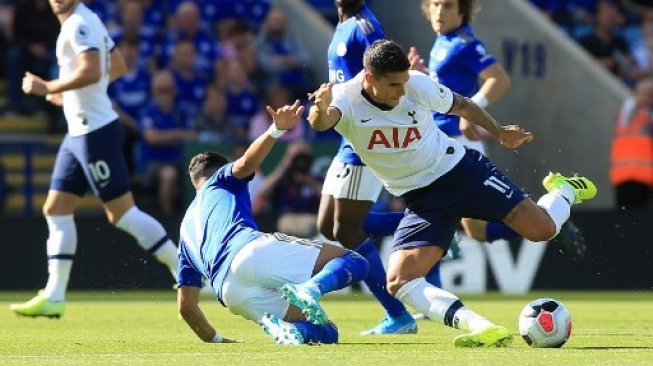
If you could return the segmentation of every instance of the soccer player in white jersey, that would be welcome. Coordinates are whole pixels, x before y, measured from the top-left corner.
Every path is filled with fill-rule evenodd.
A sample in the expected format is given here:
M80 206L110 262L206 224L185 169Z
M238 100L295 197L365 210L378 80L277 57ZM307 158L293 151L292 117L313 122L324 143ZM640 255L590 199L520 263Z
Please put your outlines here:
M175 277L177 265L176 247L159 222L136 207L130 188L129 178L122 151L123 132L107 93L108 84L126 72L124 60L98 17L79 0L50 0L50 6L62 25L57 42L56 52L59 69L59 78L48 81L30 73L24 75L22 89L27 94L44 96L53 103L62 105L68 126L68 132L60 145L52 175L50 187L43 209L49 231L47 246L49 278L44 290L28 302L10 305L10 309L20 315L58 317L64 315L64 299L74 256L77 248L77 236L73 215L82 197L89 188L102 200L104 210L109 222L133 236L141 246L169 268Z
M198 337L206 342L222 343L226 340L209 324L199 306L198 301L202 276L208 278L220 302L233 313L257 322L280 344L337 343L339 330L328 319L318 300L325 293L346 287L367 277L368 262L359 254L334 245L292 237L279 233L269 234L259 231L253 217L248 185L262 161L266 158L278 138L297 124L304 109L298 99L294 105L277 109L267 108L273 119L271 127L254 141L240 158L231 163L217 153L208 152L195 155L189 165L189 174L197 195L190 205L181 224L179 251L178 305L181 315Z
M462 217L502 221L522 236L532 241L546 241L555 235L570 215L570 206L595 197L597 187L585 177L566 177L551 173L542 181L548 192L536 203L500 172L491 161L474 149L468 149L439 130L433 122L431 111L455 114L486 129L506 147L513 149L532 139L532 135L516 125L502 126L474 102L451 91L420 72L410 70L410 63L403 49L393 41L381 40L369 47L364 54L364 71L348 82L340 85L324 84L312 95L315 103L310 109L309 122L317 131L333 127L350 141L362 160L384 184L389 192L404 199L407 209L394 236L388 271L388 292L433 320L468 332L455 338L454 345L459 347L504 346L511 342L512 337L508 329L494 324L468 308L453 294L427 283L424 277L446 252L458 223Z

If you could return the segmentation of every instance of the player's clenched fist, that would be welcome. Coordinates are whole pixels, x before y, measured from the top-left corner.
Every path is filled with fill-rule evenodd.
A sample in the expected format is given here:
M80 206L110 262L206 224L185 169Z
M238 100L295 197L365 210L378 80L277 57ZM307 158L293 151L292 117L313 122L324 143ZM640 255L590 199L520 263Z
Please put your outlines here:
M44 96L48 93L46 85L46 81L35 75L31 73L26 72L24 77L22 81L22 89L25 94L31 94Z

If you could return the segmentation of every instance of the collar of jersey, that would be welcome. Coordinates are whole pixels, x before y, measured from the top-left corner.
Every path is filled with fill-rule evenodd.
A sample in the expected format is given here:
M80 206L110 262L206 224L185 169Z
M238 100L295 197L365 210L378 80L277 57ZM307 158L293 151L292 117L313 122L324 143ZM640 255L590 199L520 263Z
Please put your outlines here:
M383 111L389 111L393 109L394 107L388 105L383 103L379 103L373 100L369 94L363 89L361 89L361 95L371 104L375 107Z

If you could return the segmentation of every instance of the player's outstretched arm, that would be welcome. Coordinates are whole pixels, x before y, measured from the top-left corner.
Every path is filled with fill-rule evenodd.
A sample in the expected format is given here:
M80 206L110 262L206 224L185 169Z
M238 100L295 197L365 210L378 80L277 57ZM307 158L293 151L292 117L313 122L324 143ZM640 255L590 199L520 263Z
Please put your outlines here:
M340 111L336 108L330 106L332 99L332 91L333 83L325 83L320 86L320 88L313 93L309 94L309 100L313 100L314 104L311 108L310 107L308 120L312 128L318 131L323 131L332 127L340 120L341 116Z
M533 135L516 125L511 125L503 126L496 121L493 117L482 108L470 100L454 92L454 98L453 105L449 113L459 116L471 122L484 128L499 140L503 146L513 149L519 147L522 143L532 141Z
M251 176L258 168L262 162L268 155L277 139L286 131L294 127L299 121L304 110L304 107L300 105L300 101L297 99L293 105L287 105L275 110L269 106L265 107L272 118L272 123L269 129L255 140L252 143L245 152L242 157L235 161L232 170L234 176L241 179Z
M199 307L200 288L191 286L181 286L178 290L178 306L180 314L197 336L205 342L214 343L234 343L235 341L230 339L222 338L210 324Z

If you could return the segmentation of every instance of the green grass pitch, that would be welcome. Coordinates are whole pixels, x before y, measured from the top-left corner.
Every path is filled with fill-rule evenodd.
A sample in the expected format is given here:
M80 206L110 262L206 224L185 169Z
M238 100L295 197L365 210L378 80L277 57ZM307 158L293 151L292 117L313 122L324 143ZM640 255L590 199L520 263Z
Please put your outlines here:
M383 316L379 305L366 295L333 295L325 299L326 309L340 328L340 345L290 347L277 345L253 323L231 314L210 298L203 298L201 305L213 325L225 336L242 340L242 344L206 344L198 340L176 313L175 292L73 292L68 295L67 314L59 320L20 318L9 311L8 306L11 302L26 300L32 293L0 292L0 365L20 364L25 365L229 365L375 365L443 365L502 365L653 365L653 295L651 291L627 292L541 292L520 296L505 296L497 294L478 296L461 296L466 304L499 324L505 325L517 333L517 317L522 307L530 300L544 296L554 297L566 304L572 313L574 328L570 341L562 349L531 349L517 336L511 347L502 349L457 349L452 346L452 338L460 332L432 322L420 322L418 335L360 337L357 332L372 326Z

